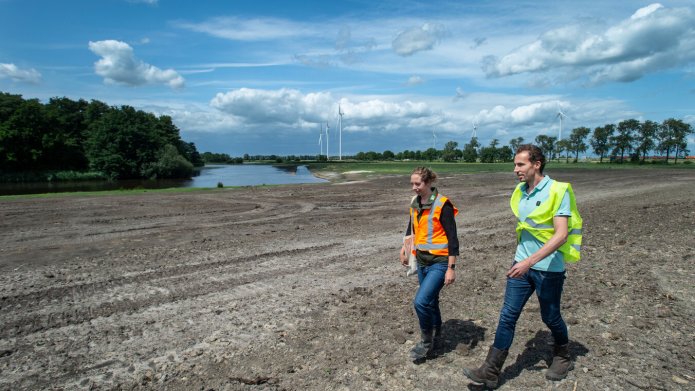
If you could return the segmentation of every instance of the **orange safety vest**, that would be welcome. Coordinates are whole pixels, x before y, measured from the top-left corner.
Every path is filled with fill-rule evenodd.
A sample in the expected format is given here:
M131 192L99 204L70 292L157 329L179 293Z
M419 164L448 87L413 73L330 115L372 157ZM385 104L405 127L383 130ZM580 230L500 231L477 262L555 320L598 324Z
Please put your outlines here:
M448 256L448 240L443 227L440 222L441 211L448 198L439 193L432 204L430 209L423 209L422 213L419 220L417 216L417 209L411 207L410 212L414 237L414 241L413 254L416 250L427 251L433 255L444 256ZM454 216L458 215L458 209L452 204L454 211Z

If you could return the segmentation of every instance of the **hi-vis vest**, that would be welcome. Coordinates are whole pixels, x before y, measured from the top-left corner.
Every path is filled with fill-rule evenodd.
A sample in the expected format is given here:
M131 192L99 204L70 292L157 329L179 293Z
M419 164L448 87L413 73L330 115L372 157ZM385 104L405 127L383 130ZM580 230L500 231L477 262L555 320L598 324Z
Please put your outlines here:
M418 212L417 208L410 208L411 219L414 237L414 243L413 252L416 250L426 251L435 255L448 256L448 241L444 230L440 222L441 211L448 198L438 194L432 204L430 209L423 209L422 213L419 220L417 216ZM458 213L458 209L452 204L455 217Z
M563 255L564 261L573 263L579 261L582 238L582 219L577 209L574 194L570 184L556 181L552 181L548 199L542 203L531 212L524 221L519 220L519 203L521 199L523 182L516 187L510 201L511 208L518 221L516 228L517 238L517 244L519 241L523 230L527 231L542 243L546 243L550 239L554 233L553 219L558 209L566 191L569 193L571 215L568 219L568 237L566 242L557 250Z

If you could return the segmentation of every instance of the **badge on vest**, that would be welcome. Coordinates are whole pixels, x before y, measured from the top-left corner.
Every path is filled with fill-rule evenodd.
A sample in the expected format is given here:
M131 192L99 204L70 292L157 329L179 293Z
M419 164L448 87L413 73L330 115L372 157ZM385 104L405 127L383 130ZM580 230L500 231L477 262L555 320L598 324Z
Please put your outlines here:
M537 201L536 204L536 206L540 206L541 205L541 201Z

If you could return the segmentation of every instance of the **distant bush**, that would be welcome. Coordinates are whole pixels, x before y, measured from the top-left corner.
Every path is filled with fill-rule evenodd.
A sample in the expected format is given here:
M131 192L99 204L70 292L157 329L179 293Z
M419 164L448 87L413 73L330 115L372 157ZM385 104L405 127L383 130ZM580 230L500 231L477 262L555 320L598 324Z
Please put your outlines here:
M184 158L173 145L167 144L160 153L158 160L153 163L149 163L144 166L142 172L143 176L151 179L164 178L191 178L194 171L194 165Z

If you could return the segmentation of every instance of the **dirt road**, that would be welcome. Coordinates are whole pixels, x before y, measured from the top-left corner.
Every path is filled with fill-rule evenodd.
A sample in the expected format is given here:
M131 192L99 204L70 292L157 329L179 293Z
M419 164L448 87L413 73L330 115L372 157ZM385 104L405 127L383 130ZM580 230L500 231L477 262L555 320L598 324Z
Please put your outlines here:
M448 390L472 388L460 369L480 363L493 337L504 288L504 274L514 254L514 220L507 201L515 182L511 174L448 175L440 179L439 188L462 210L457 220L462 250L457 282L441 294L445 339L435 358L419 366L408 362L408 352L419 335L411 301L418 284L396 261L406 220L410 195L407 176L373 178L360 182L234 189L191 193L0 200L0 389L313 390ZM549 337L533 297L521 318L503 376L502 390L691 390L695 388L695 170L573 170L548 172L553 178L572 182L585 223L583 261L568 268L562 311L569 325L575 368L565 381L554 383L544 380Z

